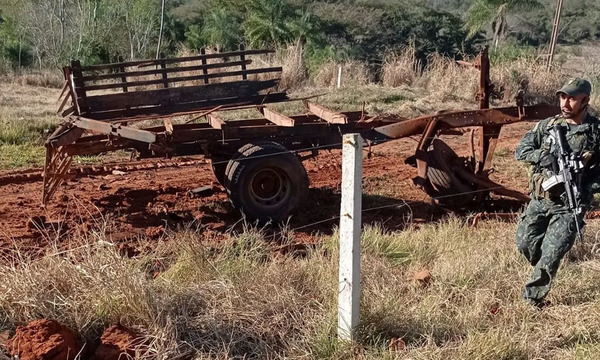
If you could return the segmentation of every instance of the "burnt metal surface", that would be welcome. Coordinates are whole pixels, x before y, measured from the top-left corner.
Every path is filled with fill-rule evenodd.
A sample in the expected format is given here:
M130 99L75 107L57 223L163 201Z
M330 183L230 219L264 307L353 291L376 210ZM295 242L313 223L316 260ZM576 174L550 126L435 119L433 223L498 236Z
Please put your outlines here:
M479 89L476 98L480 109L465 111L451 111L409 119L387 114L370 117L364 111L342 112L334 111L303 98L306 115L286 115L269 108L269 104L290 100L285 92L273 92L279 81L280 68L246 69L251 62L249 55L271 53L266 50L247 50L217 54L203 54L193 57L124 62L83 67L77 60L64 69L65 83L59 99L58 113L66 120L47 142L47 156L44 181L44 202L48 201L57 186L67 175L71 155L94 155L121 149L134 149L139 158L180 156L202 154L210 158L214 155L226 158L243 145L252 141L271 139L294 151L310 148L340 147L342 133L358 132L373 143L410 136L421 135L415 154L417 172L416 183L432 196L437 194L428 177L428 167L433 158L443 158L442 153L432 157L431 152L444 149L445 143L431 150L433 140L443 134L470 132L470 157L451 160L474 165L468 168L461 166L443 168L451 179L461 179L465 184L454 184L456 188L494 189L495 193L525 201L526 195L507 189L489 179L493 154L502 126L526 120L540 120L559 113L559 107L545 104L525 106L521 92L514 107L489 108L493 85L490 80L490 65L486 48L471 65L480 70ZM241 108L257 108L260 119L224 120L217 112ZM141 129L129 126L133 121L161 118L164 125ZM196 115L184 124L175 124L170 118L186 114ZM249 74L273 75L269 80L250 80ZM478 202L489 192L483 191L477 195ZM192 123L201 117L206 119L207 123ZM184 81L193 83L179 86ZM219 77L218 83L210 81Z
M375 128L374 130L388 139L396 139L421 134L426 128L431 121L438 121L438 127L447 129L463 127L498 125L506 125L522 121L531 121L540 120L557 114L561 111L558 106L554 106L543 103L531 106L525 106L523 115L519 117L519 107L508 107L463 111L454 111L433 115L426 115Z
M546 104L539 104L531 106L524 106L523 91L519 92L516 98L516 107L490 108L490 95L493 89L493 85L490 79L490 64L486 48L473 63L460 62L461 64L474 67L480 70L479 89L476 95L480 110L443 112L435 115L428 115L406 120L401 120L392 124L375 128L371 135L375 140L396 139L421 134L421 138L415 152L414 158L417 169L417 176L413 179L416 184L433 197L438 194L428 177L428 169L431 159L429 152L433 139L445 132L451 132L458 128L473 127L470 132L470 157L457 159L461 162L476 164L469 171L461 167L447 169L447 176L454 179L459 178L466 183L470 183L477 188L476 202L481 202L490 191L522 201L527 201L530 197L519 192L507 189L489 179L488 175L492 165L493 154L503 125L530 120L541 120L560 113L560 107ZM474 139L476 132L479 137L476 148Z

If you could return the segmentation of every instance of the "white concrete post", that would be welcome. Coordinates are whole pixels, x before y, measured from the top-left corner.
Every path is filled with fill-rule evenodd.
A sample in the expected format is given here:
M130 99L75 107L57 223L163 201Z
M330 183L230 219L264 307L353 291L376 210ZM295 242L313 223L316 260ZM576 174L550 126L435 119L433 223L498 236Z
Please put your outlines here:
M342 65L339 65L338 71L337 82L337 88L340 88L341 86L342 69Z
M356 327L359 321L360 285L360 249L361 227L362 195L362 139L359 134L347 134L343 136L341 207L340 212L340 249L339 272L338 321L338 338L345 340L353 340Z

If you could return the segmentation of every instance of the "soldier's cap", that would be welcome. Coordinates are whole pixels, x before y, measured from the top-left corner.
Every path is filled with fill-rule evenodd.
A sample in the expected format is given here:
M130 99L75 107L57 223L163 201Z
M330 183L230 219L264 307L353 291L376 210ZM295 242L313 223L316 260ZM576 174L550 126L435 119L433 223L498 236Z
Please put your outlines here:
M563 93L574 97L583 94L590 96L592 88L590 81L577 77L570 80L563 85L564 86L555 93L558 95Z

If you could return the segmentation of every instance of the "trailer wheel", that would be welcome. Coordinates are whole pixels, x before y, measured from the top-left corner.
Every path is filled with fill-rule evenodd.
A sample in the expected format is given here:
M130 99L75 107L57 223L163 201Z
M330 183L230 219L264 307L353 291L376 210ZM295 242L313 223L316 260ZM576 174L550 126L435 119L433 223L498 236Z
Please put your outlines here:
M210 159L211 163L211 167L214 175L217 180L221 185L225 185L225 177L226 169L228 162L229 159L222 157L214 157Z
M284 220L292 211L296 209L306 196L308 191L308 177L300 160L280 144L268 141L250 143L238 151L239 155L230 160L227 167L225 184L230 200L235 207L243 211L250 220L259 220L263 222Z
M244 151L248 150L253 144L246 144L236 151L233 155L229 156L219 155L213 155L211 159L211 166L213 173L220 184L225 187L226 185L226 175L230 166L231 162L230 160L235 159L242 155Z
M459 157L446 143L439 139L434 139L432 143L433 150L428 151L427 157L428 161L427 174L429 181L433 188L429 195L433 197L435 202L441 205L446 206L459 207L467 205L473 201L474 197L473 190L475 189L470 184L462 180L454 174L452 167L455 166Z

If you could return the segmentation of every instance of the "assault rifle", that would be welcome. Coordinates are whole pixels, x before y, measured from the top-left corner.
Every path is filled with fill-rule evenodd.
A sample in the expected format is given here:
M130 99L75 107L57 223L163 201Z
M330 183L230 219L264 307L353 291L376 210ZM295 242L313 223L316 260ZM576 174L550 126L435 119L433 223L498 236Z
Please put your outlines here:
M566 127L556 124L550 129L550 134L558 146L559 154L557 161L557 169L553 169L555 174L542 183L542 190L547 191L560 184L564 184L564 190L566 195L568 208L573 212L578 236L581 241L582 237L580 219L583 215L583 208L579 203L580 190L577 179L582 172L584 167L581 157L574 154L571 149L566 138Z

